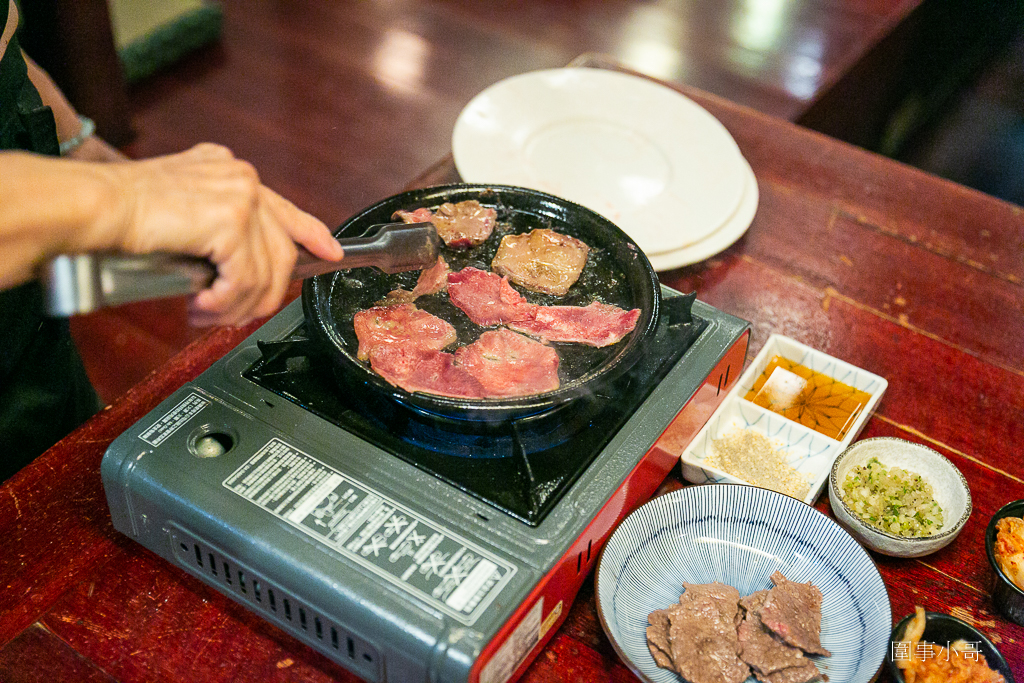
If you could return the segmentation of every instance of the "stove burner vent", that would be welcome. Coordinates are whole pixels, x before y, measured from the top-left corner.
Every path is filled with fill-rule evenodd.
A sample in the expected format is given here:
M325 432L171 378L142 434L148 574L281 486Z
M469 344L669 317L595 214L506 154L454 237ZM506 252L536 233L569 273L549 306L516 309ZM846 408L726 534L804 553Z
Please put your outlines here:
M257 614L274 622L289 633L367 681L378 681L381 667L380 656L373 646L352 634L308 605L240 563L229 555L198 539L194 535L179 528L171 528L171 540L176 560L182 567Z

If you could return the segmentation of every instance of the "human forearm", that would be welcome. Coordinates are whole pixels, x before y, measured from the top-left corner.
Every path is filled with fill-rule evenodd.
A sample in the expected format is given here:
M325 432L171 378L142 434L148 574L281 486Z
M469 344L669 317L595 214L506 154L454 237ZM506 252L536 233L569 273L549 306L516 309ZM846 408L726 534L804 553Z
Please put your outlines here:
M36 268L46 259L60 253L102 250L114 247L119 238L114 217L121 210L116 180L103 164L54 159L21 152L2 151L0 155L0 254L0 290L34 278Z
M193 299L192 321L202 324L240 324L273 312L285 294L296 255L296 242L322 258L341 259L342 249L325 225L261 184L252 164L234 158L230 150L217 145L201 144L183 153L137 161L97 163L45 157L17 152L0 152L0 288L28 280L41 262L54 254L114 249L132 253L159 251L191 254L209 259L219 271L213 284Z
M80 125L78 113L45 71L33 62L23 51L22 55L25 61L29 78L38 92L44 104L51 108L56 123L58 139L63 142L72 138L79 133Z

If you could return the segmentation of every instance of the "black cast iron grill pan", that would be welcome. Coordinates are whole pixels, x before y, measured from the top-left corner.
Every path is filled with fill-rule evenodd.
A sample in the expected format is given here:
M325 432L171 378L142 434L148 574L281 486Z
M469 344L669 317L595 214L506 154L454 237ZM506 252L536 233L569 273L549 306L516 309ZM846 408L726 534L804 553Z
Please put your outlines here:
M342 386L369 390L386 396L420 414L458 421L494 423L547 413L578 399L607 391L612 381L628 370L644 352L646 343L659 321L660 285L651 264L633 240L613 223L589 209L549 194L524 188L496 185L452 184L409 191L381 200L348 219L335 234L339 237L357 236L372 225L392 221L395 210L435 209L443 203L474 199L497 210L498 227L484 244L463 251L442 246L442 254L454 273L469 265L487 271L503 235L545 227L578 238L590 246L589 258L580 278L565 296L539 294L516 287L532 304L585 306L595 300L625 308L642 310L635 329L619 343L599 349L580 344L554 343L560 358L560 388L554 391L517 398L467 399L406 391L387 382L356 356L358 344L353 325L354 313L374 305L399 286L411 291L419 272L388 274L368 267L314 277L303 282L302 301L311 339L330 357ZM486 329L470 321L443 293L418 298L415 305L452 323L458 332L458 345L470 344Z

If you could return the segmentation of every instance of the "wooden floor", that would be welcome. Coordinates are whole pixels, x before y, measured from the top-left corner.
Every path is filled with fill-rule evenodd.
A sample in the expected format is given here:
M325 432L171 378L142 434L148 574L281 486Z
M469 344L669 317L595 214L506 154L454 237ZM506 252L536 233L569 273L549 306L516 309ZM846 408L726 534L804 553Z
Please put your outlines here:
M461 109L481 89L506 77L535 69L564 66L583 52L610 53L637 70L672 81L683 82L787 120L841 121L821 110L831 94L862 85L865 64L883 61L893 52L891 36L919 23L921 0L795 0L791 2L751 2L747 0L581 0L569 3L539 0L480 3L469 0L408 0L397 2L354 0L224 0L223 39L129 90L135 139L124 151L136 158L175 152L202 141L220 142L256 165L265 183L333 226L362 207L400 190L410 179L449 152L451 130ZM73 319L73 329L93 381L107 403L122 394L204 331L186 327L183 300L174 299L158 303L128 306ZM858 96L863 103L889 90L880 76ZM867 104L858 119L869 118Z

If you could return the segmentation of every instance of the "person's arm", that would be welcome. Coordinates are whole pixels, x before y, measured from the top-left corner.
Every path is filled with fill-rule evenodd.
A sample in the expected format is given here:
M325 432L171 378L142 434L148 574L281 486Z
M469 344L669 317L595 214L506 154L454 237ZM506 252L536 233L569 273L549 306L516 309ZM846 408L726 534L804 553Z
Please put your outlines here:
M46 72L34 62L22 50L22 55L26 63L29 78L39 93L44 104L50 107L54 115L59 142L63 143L76 137L81 132L82 122L78 113ZM87 161L123 161L129 158L97 135L89 135L76 147L68 153L67 157Z
M217 266L218 276L212 286L194 297L190 318L194 324L241 324L272 313L284 297L296 256L295 241L321 258L340 259L342 250L325 225L261 184L251 164L235 159L228 149L203 143L183 153L139 161L101 163L56 159L20 152L0 152L0 289L32 279L36 270L47 258L63 253L115 250L137 253L157 251L185 253L208 258Z

